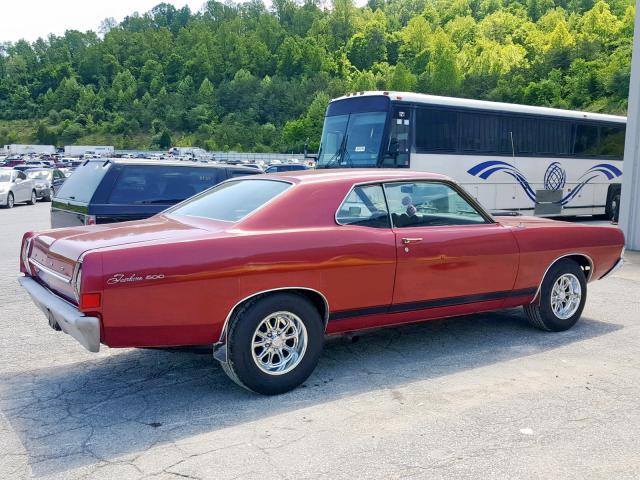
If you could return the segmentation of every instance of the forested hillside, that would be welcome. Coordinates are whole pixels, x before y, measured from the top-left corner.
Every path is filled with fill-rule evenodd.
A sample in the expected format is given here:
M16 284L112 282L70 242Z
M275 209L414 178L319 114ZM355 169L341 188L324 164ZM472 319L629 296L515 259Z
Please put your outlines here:
M75 142L112 144L122 148L165 148L172 144L245 151L300 151L308 137L311 150L317 148L324 110L329 99L347 92L372 89L402 90L624 114L628 89L634 18L633 0L374 0L358 9L351 0L334 0L330 6L318 1L274 0L270 10L257 0L240 4L209 1L199 13L162 3L146 14L130 16L119 24L106 20L98 32L67 31L64 36L53 36L30 43L24 41L0 45L0 144L34 142L63 145Z

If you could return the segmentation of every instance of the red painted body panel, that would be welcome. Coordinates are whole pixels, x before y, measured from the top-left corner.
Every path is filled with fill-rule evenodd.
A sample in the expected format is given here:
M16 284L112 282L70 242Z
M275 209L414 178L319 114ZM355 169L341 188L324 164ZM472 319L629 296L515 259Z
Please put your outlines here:
M591 279L600 278L619 258L624 241L620 230L606 227L592 227L524 217L499 218L499 223L467 226L388 229L336 225L334 214L354 184L422 178L448 180L440 176L400 170L341 170L291 173L272 177L292 182L294 186L262 208L235 224L198 218L161 215L137 222L54 230L37 234L31 253L53 261L66 274L71 274L76 261L82 257L82 292L102 294L100 307L88 313L102 318L102 342L113 347L186 345L214 343L220 338L226 319L236 304L259 292L284 288L300 288L318 291L328 303L330 318L327 327L328 334L505 308L530 302L549 264L562 255L587 254L595 265ZM68 298L68 288L41 279L49 288ZM458 305L455 300L441 306L437 301L463 296L474 299ZM405 252L404 237L422 238ZM500 298L480 298L495 292L508 293ZM423 308L419 302L435 302ZM401 312L407 304L415 306Z
M518 246L510 228L497 224L481 225L405 228L395 230L398 253L397 278L394 293L394 303L400 303L511 290L515 282L518 269L519 257ZM401 242L403 238L422 238L418 242L406 245Z

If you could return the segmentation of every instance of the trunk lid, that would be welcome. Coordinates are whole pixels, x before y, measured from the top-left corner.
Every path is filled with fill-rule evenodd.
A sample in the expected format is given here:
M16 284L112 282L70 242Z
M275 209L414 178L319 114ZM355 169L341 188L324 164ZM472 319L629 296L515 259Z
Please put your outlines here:
M159 215L144 220L101 225L81 226L47 231L38 235L36 243L51 256L65 258L75 262L85 252L96 249L144 242L170 239L176 240L210 232L194 225L181 222L166 216Z
M40 233L34 238L29 259L32 274L51 289L76 304L73 282L74 269L79 258L86 252L97 249L152 241L165 240L178 241L182 239L190 239L209 234L217 228L202 228L196 224L189 224L164 216L156 216L149 219L139 221L102 225L86 226L51 230Z

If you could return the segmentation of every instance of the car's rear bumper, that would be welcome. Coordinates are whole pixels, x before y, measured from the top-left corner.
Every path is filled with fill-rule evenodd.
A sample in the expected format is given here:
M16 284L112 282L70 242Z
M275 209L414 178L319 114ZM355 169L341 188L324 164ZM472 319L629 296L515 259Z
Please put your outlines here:
M51 189L48 187L44 187L42 188L36 188L36 195L39 199L40 198L46 197L51 195Z
M622 267L624 263L624 259L623 258L619 258L612 268L607 271L600 279L603 279L608 277L618 270Z
M98 352L100 348L100 319L96 317L90 317L83 314L74 306L56 295L29 277L25 276L18 279L22 287L26 289L34 302L46 315L52 328L57 327L74 338L83 346L88 350L92 352Z

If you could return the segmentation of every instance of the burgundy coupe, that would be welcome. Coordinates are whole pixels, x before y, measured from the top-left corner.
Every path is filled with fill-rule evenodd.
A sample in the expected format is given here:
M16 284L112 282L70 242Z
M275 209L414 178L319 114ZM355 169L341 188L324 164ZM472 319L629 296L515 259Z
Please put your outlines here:
M585 304L588 282L603 279L622 264L624 236L617 228L590 226L522 216L493 217L450 178L405 170L323 170L264 175L228 180L149 219L118 224L89 226L25 233L22 244L20 281L54 328L68 333L90 351L98 351L100 344L116 347L151 347L214 344L214 356L233 380L249 390L265 394L280 394L298 386L315 370L326 335L521 306L534 326L549 331L565 331L577 322Z

